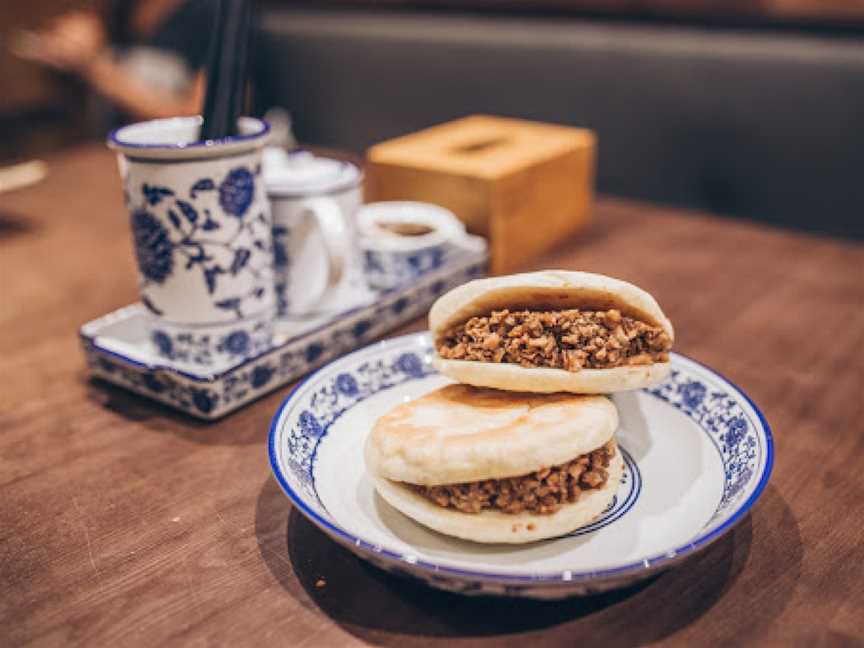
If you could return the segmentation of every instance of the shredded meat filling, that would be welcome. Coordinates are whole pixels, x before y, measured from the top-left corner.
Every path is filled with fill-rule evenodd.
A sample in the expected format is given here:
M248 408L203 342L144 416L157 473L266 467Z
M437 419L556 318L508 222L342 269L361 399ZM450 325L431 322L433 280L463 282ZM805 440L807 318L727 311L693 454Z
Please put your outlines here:
M541 367L560 368L575 372L585 368L610 368L627 365L642 365L668 361L668 354L672 341L663 329L622 315L619 310L595 311L568 310L560 311L512 311L506 310L493 311L489 317L473 317L464 324L451 329L438 341L438 352L441 357L447 359L519 364L524 367Z
M616 453L615 441L611 440L603 446L562 465L546 468L524 476L501 479L495 479L448 485L433 486L409 485L416 492L443 508L453 508L464 513L479 513L485 510L497 510L511 515L527 511L537 514L552 514L568 503L576 502L583 491L600 488L607 482L609 461Z

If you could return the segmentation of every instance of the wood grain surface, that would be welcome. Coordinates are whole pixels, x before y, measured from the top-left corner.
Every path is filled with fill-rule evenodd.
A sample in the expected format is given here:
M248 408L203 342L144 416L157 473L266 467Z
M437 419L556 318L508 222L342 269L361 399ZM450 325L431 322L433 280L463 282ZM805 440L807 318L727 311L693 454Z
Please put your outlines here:
M634 645L655 642L685 646L725 643L759 645L859 645L864 638L864 448L862 371L864 364L864 246L611 199L598 201L593 228L535 266L588 269L632 280L655 294L677 327L676 349L716 368L748 392L764 412L776 433L776 469L764 495L733 532L680 568L630 590L555 603L463 598L430 590L381 573L334 544L293 510L270 476L264 443L270 418L290 389L284 388L215 424L205 424L88 378L77 340L78 325L136 299L134 266L114 158L98 145L54 157L44 183L0 198L0 645L155 646L159 645L414 646Z

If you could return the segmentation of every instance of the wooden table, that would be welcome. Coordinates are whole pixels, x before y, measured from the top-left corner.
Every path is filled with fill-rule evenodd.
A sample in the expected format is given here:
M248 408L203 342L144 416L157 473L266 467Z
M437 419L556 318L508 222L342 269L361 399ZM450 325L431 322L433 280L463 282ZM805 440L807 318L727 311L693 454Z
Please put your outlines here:
M685 566L633 590L555 603L460 598L395 579L361 563L292 511L269 472L264 443L270 418L290 389L282 389L216 424L202 424L115 388L88 381L76 334L81 323L137 299L135 272L114 159L99 145L51 158L49 178L38 186L0 198L0 645L259 645L510 646L593 643L600 646L663 642L680 645L719 643L830 645L864 641L864 450L862 368L864 361L864 246L606 198L597 204L595 227L536 266L590 269L632 280L655 294L677 327L676 348L718 369L744 388L763 409L776 435L777 459L771 483L753 510L734 531Z

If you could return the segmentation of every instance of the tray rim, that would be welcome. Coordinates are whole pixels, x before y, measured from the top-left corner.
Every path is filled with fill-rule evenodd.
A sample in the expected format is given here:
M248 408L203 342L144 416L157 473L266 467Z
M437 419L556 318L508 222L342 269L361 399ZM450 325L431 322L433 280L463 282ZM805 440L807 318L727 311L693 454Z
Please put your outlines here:
M251 364L258 362L267 355L302 338L316 334L330 327L335 319L347 318L363 309L367 306L361 305L336 313L324 323L301 333L284 337L270 347L226 367L213 372L199 373L161 362L147 363L101 345L98 341L99 334L86 333L85 329L96 326L105 319L125 317L127 319L144 311L144 306L139 302L134 302L84 324L79 329L79 336L82 341L101 353L148 371L170 373L198 383L214 383Z
M766 454L764 469L753 492L723 523L707 533L701 533L693 540L664 553L616 567L582 572L568 570L527 575L468 570L429 562L375 545L343 529L312 510L287 482L280 470L276 452L277 431L283 412L300 392L302 387L332 365L375 348L384 348L402 343L411 338L429 337L428 330L399 336L376 342L326 363L305 377L283 401L272 418L268 434L268 455L271 471L282 490L299 512L333 539L379 558L402 565L407 570L420 571L432 577L448 576L480 582L566 586L590 581L643 575L669 567L706 547L727 533L742 520L762 494L773 472L774 458L774 444L772 431L766 417L748 394L722 373L684 354L672 353L714 374L724 381L750 405L764 431Z
M146 362L105 346L99 342L100 334L94 331L104 325L147 313L141 302L136 301L104 314L79 326L78 334L81 345L91 347L94 351L143 370L153 373L159 372L179 377L198 384L214 384L251 364L259 362L266 356L303 338L315 335L331 327L335 321L351 317L381 300L413 290L417 285L449 276L454 272L480 265L489 265L488 250L481 251L463 251L441 267L411 283L375 293L375 301L367 304L359 304L332 314L318 326L298 333L283 336L270 347L228 366L210 370L203 368L199 371L177 367L166 361ZM327 367L326 363L319 368Z

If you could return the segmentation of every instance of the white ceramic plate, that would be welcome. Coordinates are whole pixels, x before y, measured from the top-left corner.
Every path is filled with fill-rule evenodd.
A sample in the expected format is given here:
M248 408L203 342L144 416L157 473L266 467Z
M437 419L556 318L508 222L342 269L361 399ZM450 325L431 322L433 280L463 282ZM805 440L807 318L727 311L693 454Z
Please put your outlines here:
M312 375L287 398L272 421L269 443L270 462L278 482L300 512L335 540L383 569L419 578L436 587L457 592L553 598L589 593L627 585L670 567L719 538L747 513L766 485L772 466L772 437L764 417L746 395L716 372L683 356L672 354L673 371L666 382L654 389L614 395L622 423L617 435L627 468L613 503L596 522L564 537L526 545L482 545L451 538L427 529L388 506L375 492L363 460L363 443L374 421L391 407L450 382L431 367L431 342L423 332L381 342L336 360Z

